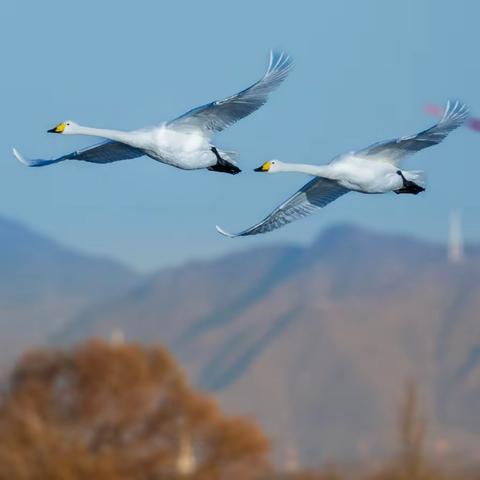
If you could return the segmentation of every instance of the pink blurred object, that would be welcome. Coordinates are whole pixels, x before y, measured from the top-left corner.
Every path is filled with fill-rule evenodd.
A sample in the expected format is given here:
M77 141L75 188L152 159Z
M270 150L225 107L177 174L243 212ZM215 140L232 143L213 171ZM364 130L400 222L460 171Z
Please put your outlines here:
M433 104L426 104L424 110L425 108L425 112L431 115L440 117L443 113L443 108Z
M470 118L467 122L467 126L473 130L480 132L480 119L478 118Z
M433 116L440 117L443 115L443 108L439 106L432 104L426 104L424 108L425 112ZM480 132L480 118L471 117L464 123L467 127L475 131Z

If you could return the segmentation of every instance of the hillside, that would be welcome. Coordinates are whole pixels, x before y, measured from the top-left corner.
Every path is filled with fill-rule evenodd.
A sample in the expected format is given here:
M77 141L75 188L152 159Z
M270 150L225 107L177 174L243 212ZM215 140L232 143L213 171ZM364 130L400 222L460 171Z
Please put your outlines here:
M182 267L165 270L142 280L126 294L88 309L56 336L55 341L67 342L93 335L110 335L113 329L121 328L130 340L166 342L180 358L197 384L216 393L229 411L257 415L280 449L290 445L298 447L302 458L312 462L335 455L361 455L385 451L394 429L394 413L405 381L412 377L420 384L423 400L429 415L433 443L475 449L471 435L478 439L480 424L477 413L480 403L480 257L477 249L469 249L467 263L448 264L444 247L398 236L368 232L356 227L343 226L328 230L308 247L284 246L253 250L206 262L193 262Z
M52 333L73 319L87 306L99 301L116 295L128 288L137 280L137 275L119 263L107 259L78 254L15 222L0 217L0 329L0 361L4 364L8 362L28 345L45 342Z

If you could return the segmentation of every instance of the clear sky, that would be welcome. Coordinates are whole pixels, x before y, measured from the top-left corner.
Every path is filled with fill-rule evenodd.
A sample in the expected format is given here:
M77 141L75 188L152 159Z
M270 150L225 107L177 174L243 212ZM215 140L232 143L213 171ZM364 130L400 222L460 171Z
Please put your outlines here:
M414 133L434 122L421 111L425 102L444 103L448 97L461 97L480 115L480 57L477 50L480 3L472 1L304 1L288 2L266 1L116 1L46 2L17 0L0 4L0 46L2 69L0 96L0 214L19 220L65 244L89 252L106 254L146 270L271 242L308 241L329 224L350 221L381 230L402 232L436 240L445 239L449 209L461 210L467 239L480 240L478 181L480 173L480 135L465 129L453 133L442 145L426 150L408 162L408 166L428 170L429 191L420 196L377 196L347 195L316 215L270 234L246 239L227 239L215 233L215 223L234 231L252 225L308 180L300 174L260 175L251 170L270 157L293 162L325 163L338 153L363 147L378 140ZM264 107L216 137L220 147L239 151L243 174L234 176L205 171L184 172L144 158L104 166L74 161L30 170L15 161L10 148L16 146L25 156L50 157L93 143L98 139L49 135L45 131L67 118L89 126L130 129L166 121L193 107L235 93L262 76L270 48L285 48L295 60L295 70Z

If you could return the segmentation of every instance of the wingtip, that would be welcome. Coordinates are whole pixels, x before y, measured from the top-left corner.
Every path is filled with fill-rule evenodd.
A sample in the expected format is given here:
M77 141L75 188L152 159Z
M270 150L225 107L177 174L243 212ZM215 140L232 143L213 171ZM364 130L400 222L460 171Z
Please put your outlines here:
M29 166L30 166L29 164L24 157L20 154L16 148L13 148L12 151L17 160L24 165Z
M275 50L271 49L269 55L269 60L268 64L267 71L271 69L273 61L274 55L274 51Z
M217 232L224 236L228 237L229 238L233 238L237 236L228 232L227 232L219 226L217 224L216 227Z
M466 103L459 99L455 98L456 99L448 99L445 108L444 113L442 119L444 121L448 119L453 118L457 119L461 121L465 121L469 117L470 113L469 107Z
M270 51L269 64L266 72L270 72L278 70L283 70L287 73L293 66L293 60L290 56L285 50L281 49L271 49Z

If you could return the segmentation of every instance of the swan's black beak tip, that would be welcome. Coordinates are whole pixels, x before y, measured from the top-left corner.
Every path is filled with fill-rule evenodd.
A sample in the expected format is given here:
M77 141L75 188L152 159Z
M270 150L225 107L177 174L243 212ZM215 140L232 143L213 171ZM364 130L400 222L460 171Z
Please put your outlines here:
M263 165L254 169L255 172L264 172L265 170L263 169Z
M53 128L48 130L47 129L47 133L57 133L56 131L56 127Z

